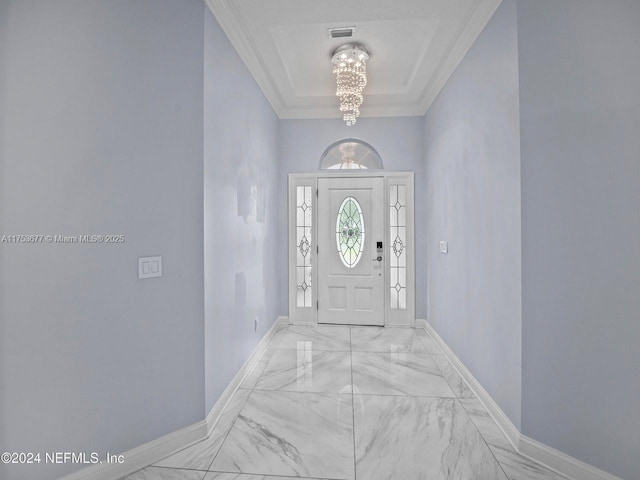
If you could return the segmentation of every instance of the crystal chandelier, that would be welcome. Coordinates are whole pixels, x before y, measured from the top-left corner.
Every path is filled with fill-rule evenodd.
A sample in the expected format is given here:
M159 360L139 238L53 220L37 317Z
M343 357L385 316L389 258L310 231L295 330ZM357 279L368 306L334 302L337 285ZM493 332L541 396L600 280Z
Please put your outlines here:
M355 44L346 44L337 48L334 52L332 58L333 68L333 72L336 76L337 87L336 94L340 99L340 111L343 112L343 118L348 126L353 125L360 113L359 108L363 101L363 97L362 92L367 83L366 70L366 64L369 59L369 55L367 51L363 46Z

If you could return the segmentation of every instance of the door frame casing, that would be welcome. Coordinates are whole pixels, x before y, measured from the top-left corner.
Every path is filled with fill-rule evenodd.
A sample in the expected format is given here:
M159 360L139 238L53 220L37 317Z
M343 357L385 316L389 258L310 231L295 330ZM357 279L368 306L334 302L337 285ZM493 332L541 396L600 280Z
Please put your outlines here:
M318 254L316 292L320 303L317 309L317 320L319 324L384 326L385 312L385 255L390 249L384 248L380 251L381 261L377 261L378 256L376 242L381 242L386 247L384 216L384 177L319 177L317 202L318 212L317 229L318 241L317 245L323 247L323 251ZM345 266L338 251L337 238L337 217L342 204L349 196L358 203L365 233L364 241L361 245L360 260L350 268ZM360 299L355 299L359 290Z
M319 178L349 178L382 177L384 181L383 203L385 207L383 222L385 235L384 256L384 327L415 327L415 219L414 172L394 172L376 171L364 172L322 171L311 173L288 173L288 198L287 202L288 214L288 240L287 244L289 323L293 325L318 325L317 294L318 277L316 252L318 237L316 225L317 217L317 191ZM389 209L389 185L404 185L407 189L407 252L407 300L406 309L390 309L390 270L388 261L390 244ZM292 246L296 245L296 189L300 186L310 186L312 190L311 264L312 307L297 307L296 265L298 252Z

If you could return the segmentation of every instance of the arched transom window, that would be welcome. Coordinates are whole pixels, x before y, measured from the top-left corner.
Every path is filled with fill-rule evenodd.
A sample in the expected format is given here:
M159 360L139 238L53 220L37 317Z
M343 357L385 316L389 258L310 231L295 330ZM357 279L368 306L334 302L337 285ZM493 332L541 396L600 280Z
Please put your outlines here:
M321 158L319 168L321 170L382 170L383 166L382 159L376 150L369 144L361 140L353 138L348 138L335 142L326 149Z

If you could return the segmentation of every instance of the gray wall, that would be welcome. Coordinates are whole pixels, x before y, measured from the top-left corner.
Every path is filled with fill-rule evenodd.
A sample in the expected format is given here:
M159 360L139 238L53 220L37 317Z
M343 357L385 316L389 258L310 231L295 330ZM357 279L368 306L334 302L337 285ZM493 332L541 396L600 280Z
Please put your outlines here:
M321 155L328 146L338 140L349 137L359 138L371 144L381 155L386 171L415 171L416 181L416 226L415 236L418 243L416 250L416 318L425 318L426 308L425 297L419 293L426 291L426 260L424 244L419 241L425 238L426 215L424 190L420 185L420 180L423 176L423 142L422 117L390 117L386 118L360 118L354 126L347 127L342 119L281 120L278 139L279 155L278 199L279 229L280 238L287 240L287 174L297 172L314 172L318 170ZM287 312L288 274L286 249L281 249L278 261L280 293L279 312Z
M527 0L518 2L522 127L523 286L523 398L522 427L525 434L628 480L640 478L638 451L640 444L640 377L638 373L640 332L640 211L640 90L637 83L640 76L640 3L636 0Z
M516 426L520 426L521 388L521 266L518 59L515 2L505 0L425 116L426 201L427 235L426 247L428 269L427 288L429 321L491 395ZM439 240L449 241L449 255L439 254Z
M3 405L0 414L0 451L124 451L204 418L203 300L203 4L202 0L74 1L2 1L0 44L5 56L6 74L0 83L0 98L4 98L1 138L0 234L125 234L126 242L120 245L0 244L0 363ZM42 465L10 468L0 464L0 479L51 479L77 469L78 465ZM164 277L138 281L137 256L163 254Z
M204 156L205 318L206 408L208 412L277 316L287 311L278 308L278 270L285 270L277 264L279 246L277 206L277 145L278 119L252 77L207 8L205 13ZM254 331L254 317L259 317L259 329Z
M5 166L6 135L4 126L6 113L5 91L6 79L6 65L8 34L8 19L9 3L0 1L0 236L3 232L6 203L4 200ZM2 280L2 273L5 253L3 248L0 246L0 424L4 425L5 411L6 384L5 379L6 363L6 359L3 354L7 340L7 333L4 327L4 320L3 311L5 286ZM1 427L0 432L0 449L4 451L7 444L7 439L5 429ZM4 468L0 465L0 474Z

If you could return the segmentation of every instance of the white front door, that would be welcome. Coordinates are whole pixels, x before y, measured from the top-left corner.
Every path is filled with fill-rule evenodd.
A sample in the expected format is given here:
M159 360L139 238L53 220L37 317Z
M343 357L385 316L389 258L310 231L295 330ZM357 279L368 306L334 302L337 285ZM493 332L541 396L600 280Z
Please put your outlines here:
M334 324L384 325L385 306L384 301L384 254L388 249L382 243L384 239L384 179L379 177L363 178L318 178L318 220L317 224L318 244L317 264L318 268L318 322Z

